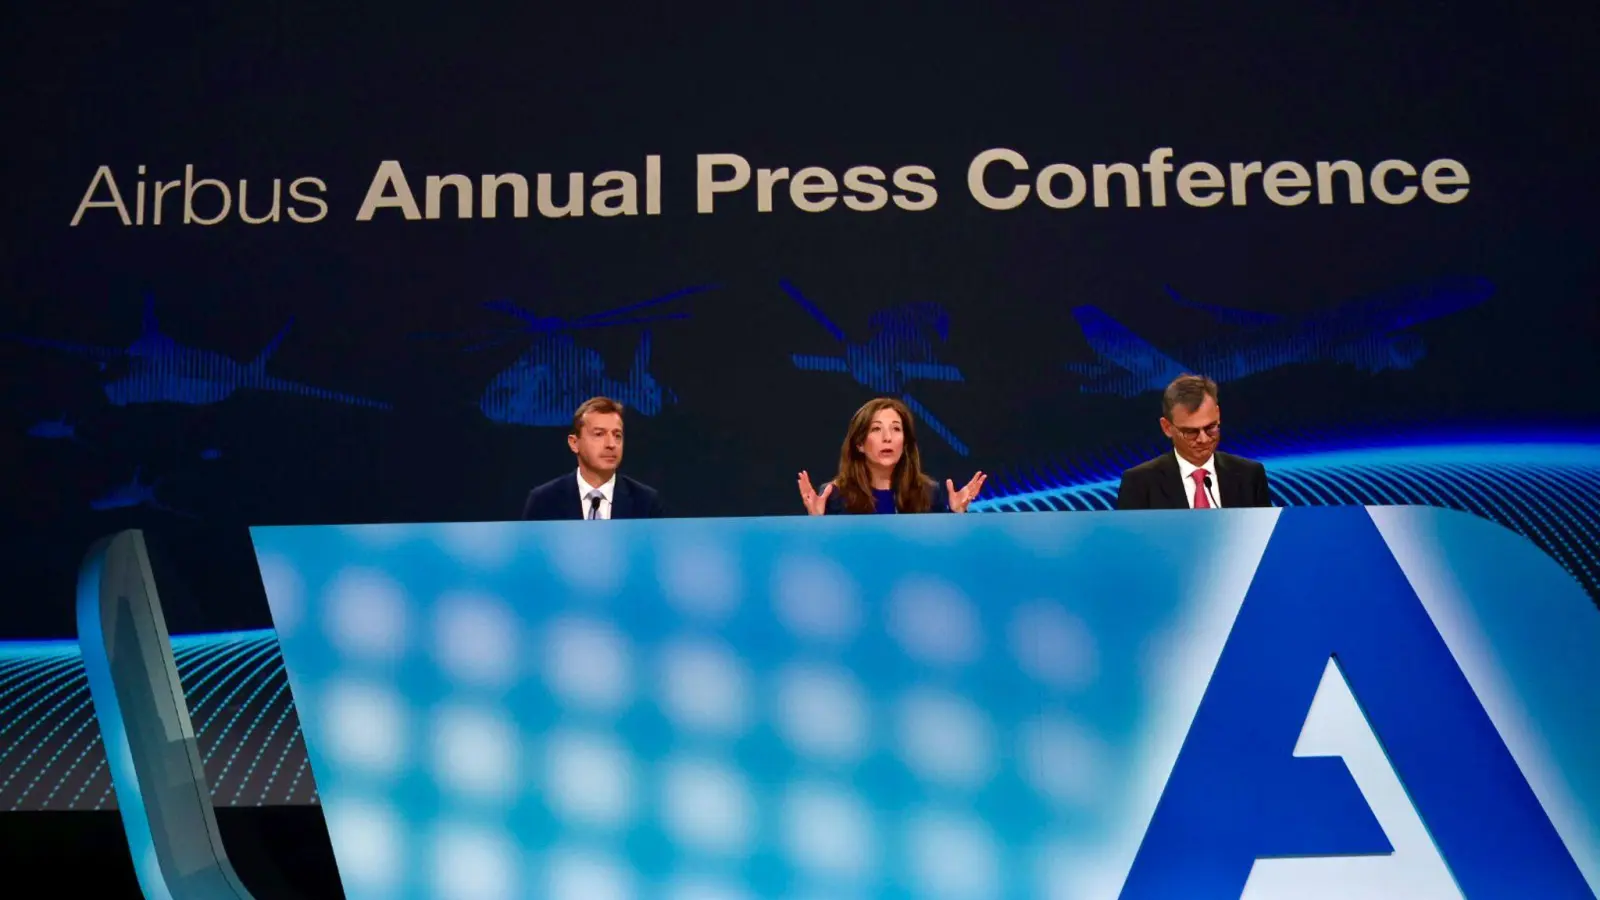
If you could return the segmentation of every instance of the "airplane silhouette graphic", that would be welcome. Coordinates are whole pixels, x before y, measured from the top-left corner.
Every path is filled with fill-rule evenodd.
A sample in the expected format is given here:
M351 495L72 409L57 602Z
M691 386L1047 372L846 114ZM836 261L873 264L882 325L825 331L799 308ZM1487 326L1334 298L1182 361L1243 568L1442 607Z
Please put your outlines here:
M1284 366L1324 361L1348 364L1365 373L1411 368L1426 355L1422 339L1405 331L1413 326L1476 306L1491 297L1495 287L1483 278L1454 278L1430 282L1340 304L1331 310L1300 316L1282 316L1234 309L1186 300L1170 287L1165 290L1177 305L1207 313L1216 323L1236 329L1226 336L1206 338L1166 354L1095 306L1078 306L1072 312L1099 361L1067 364L1066 370L1085 377L1080 392L1128 397L1165 388L1173 378L1186 372L1199 372L1221 381L1231 381Z
M103 384L104 395L115 406L163 403L198 406L220 403L241 389L282 393L376 409L390 409L389 404L278 378L267 373L266 365L294 322L290 321L252 361L243 364L218 352L181 345L163 332L155 315L153 297L145 296L140 336L125 348L102 347L16 335L10 339L28 345L71 353L97 361L102 372L111 361L126 361L126 373Z
M610 378L604 359L597 350L580 345L573 336L574 331L691 318L685 311L639 316L641 311L713 289L716 285L699 285L610 310L571 319L543 316L504 300L484 303L484 307L521 320L519 328L486 330L489 338L464 349L470 353L522 339L528 343L511 363L490 380L476 406L487 419L498 423L531 427L569 427L574 409L592 396L610 396L644 416L657 416L668 403L677 403L676 393L662 386L650 371L651 335L644 329L625 378Z
M82 439L77 434L76 427L64 413L61 418L54 420L46 420L38 422L28 428L27 435L31 437L47 440L67 440L82 443Z
M105 494L90 501L90 508L95 511L109 511L134 508L142 506L190 518L199 518L193 514L170 507L160 502L156 495L156 490L160 482L160 478L147 484L141 482L142 467L137 467L130 482L112 489Z
M780 280L782 290L816 320L843 346L841 356L794 353L791 358L798 370L843 373L880 395L898 395L928 429L942 438L961 456L967 456L970 450L951 430L908 392L908 384L917 379L947 382L965 382L960 369L937 360L935 344L948 341L949 315L941 306L931 303L908 303L874 312L869 319L870 336L863 342L854 342L790 281Z

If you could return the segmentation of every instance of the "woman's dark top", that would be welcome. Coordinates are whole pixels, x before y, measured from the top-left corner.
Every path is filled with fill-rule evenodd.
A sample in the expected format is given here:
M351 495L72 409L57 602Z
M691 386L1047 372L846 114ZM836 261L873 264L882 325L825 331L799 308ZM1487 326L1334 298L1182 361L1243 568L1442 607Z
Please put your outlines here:
M934 513L951 513L947 488L941 483L936 481L930 488L930 506L927 512ZM893 490L872 490L875 506L873 513L878 514L896 514L895 496ZM824 514L833 515L852 514L846 508L842 492L836 487L827 500Z

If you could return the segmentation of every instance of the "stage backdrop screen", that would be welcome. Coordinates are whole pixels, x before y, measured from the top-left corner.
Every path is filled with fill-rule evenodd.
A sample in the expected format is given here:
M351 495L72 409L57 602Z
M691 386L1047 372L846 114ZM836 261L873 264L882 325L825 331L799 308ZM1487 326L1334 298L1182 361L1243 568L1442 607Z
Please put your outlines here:
M1204 12L1187 5L920 7L913 16L825 2L796 10L506 8L493 13L287 2L175 15L28 3L0 31L6 130L0 271L0 435L4 664L30 671L0 719L0 808L94 809L115 805L72 644L74 579L90 541L123 527L146 528L184 676L210 687L193 696L219 797L233 803L309 803L316 797L248 536L250 526L515 520L530 487L573 470L565 435L578 402L601 393L627 404L624 472L659 489L673 517L800 515L795 473L831 478L850 414L872 396L898 396L912 409L924 466L940 481L991 474L974 512L1107 510L1122 469L1164 451L1159 390L1178 372L1200 371L1221 383L1222 448L1266 462L1276 505L1430 505L1468 511L1523 535L1600 599L1600 230L1591 136L1600 30L1565 13L1494 3L1448 11L1401 3L1359 13L1252 2Z

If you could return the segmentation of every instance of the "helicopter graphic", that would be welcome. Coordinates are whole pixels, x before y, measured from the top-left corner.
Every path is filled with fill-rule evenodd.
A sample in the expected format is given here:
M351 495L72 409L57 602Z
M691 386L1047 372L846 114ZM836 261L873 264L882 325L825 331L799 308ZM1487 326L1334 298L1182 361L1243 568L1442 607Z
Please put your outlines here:
M26 430L26 434L30 437L46 440L64 440L81 443L82 439L77 433L77 427L65 413L59 419L39 421Z
M1098 361L1068 364L1067 370L1084 377L1080 392L1131 397L1147 391L1159 391L1184 371L1199 371L1230 381L1284 366L1322 361L1349 364L1366 373L1411 368L1426 354L1422 340L1405 329L1479 305L1493 295L1494 286L1481 277L1437 280L1347 302L1325 312L1285 316L1241 310L1188 300L1169 287L1166 291L1176 306L1204 312L1217 323L1234 329L1229 335L1205 338L1166 354L1095 306L1079 306L1072 311Z
M105 347L22 336L9 338L27 345L71 353L95 360L102 373L112 361L126 361L126 373L103 383L104 396L115 406L164 403L198 406L217 404L242 389L290 394L374 409L390 409L389 404L274 377L266 372L266 365L293 323L292 319L251 362L241 363L219 352L182 345L163 332L154 311L154 297L145 295L141 334L125 348Z
M802 371L845 373L880 395L897 395L932 432L942 437L960 456L968 456L970 449L922 404L907 392L909 383L917 379L947 382L965 382L958 367L937 361L935 344L949 340L949 314L936 303L906 303L875 312L869 318L870 337L855 343L789 280L780 280L782 290L816 320L843 346L841 356L792 353L792 363Z
M678 402L675 393L661 385L650 371L651 333L644 330L626 375L619 380L608 375L605 360L597 350L579 344L572 334L577 330L620 326L690 318L684 311L640 316L641 311L712 289L714 285L693 286L618 308L570 319L542 315L504 300L485 302L483 307L520 319L521 327L488 330L495 337L464 348L470 353L521 339L530 341L512 362L491 379L476 405L487 419L498 423L532 427L565 427L570 425L574 408L592 396L610 396L646 417L659 414L667 404Z
M142 467L136 467L132 478L128 483L113 488L101 496L91 500L89 505L92 510L101 512L134 508L143 506L189 518L197 518L194 514L167 506L158 499L156 492L160 479L147 483L141 481Z

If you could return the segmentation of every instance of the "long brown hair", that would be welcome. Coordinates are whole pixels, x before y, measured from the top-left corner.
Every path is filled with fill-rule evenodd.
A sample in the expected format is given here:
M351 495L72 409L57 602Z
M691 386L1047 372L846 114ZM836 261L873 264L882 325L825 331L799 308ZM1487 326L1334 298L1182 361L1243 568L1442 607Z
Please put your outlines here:
M869 401L859 408L851 419L840 453L838 473L833 481L842 497L847 510L856 513L871 513L875 508L869 470L864 455L858 448L865 442L875 415L885 409L893 410L902 419L903 451L891 478L898 511L908 513L927 512L931 506L933 481L922 472L913 419L910 409L897 398L881 397Z

